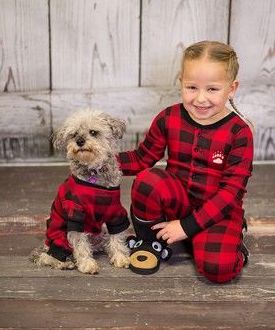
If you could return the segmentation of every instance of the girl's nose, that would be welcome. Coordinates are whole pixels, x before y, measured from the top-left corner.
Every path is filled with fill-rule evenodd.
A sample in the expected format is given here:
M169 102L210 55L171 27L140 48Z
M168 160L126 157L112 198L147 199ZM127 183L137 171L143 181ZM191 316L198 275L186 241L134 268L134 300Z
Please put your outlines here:
M206 101L206 97L204 93L204 91L198 91L197 98L196 98L199 103L204 103L202 102Z

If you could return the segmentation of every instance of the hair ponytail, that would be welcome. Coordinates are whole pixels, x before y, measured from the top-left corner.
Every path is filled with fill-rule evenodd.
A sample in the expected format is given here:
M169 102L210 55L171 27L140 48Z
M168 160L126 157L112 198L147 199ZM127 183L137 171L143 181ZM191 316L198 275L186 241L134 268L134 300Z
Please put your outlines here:
M253 134L254 134L255 131L253 123L245 116L239 111L232 98L229 98L230 105L231 105L235 113L245 121L250 128Z

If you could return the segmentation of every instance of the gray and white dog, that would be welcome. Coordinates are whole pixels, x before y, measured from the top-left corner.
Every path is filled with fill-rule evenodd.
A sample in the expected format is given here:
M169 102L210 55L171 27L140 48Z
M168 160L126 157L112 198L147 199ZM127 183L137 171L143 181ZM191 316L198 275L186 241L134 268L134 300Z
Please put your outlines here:
M125 233L129 223L126 211L120 203L120 195L119 186L121 182L122 175L115 155L119 145L118 140L122 138L126 128L124 121L97 110L85 109L77 112L70 116L53 136L54 147L58 150L64 150L70 163L71 176L59 188L58 194L53 204L50 218L47 223L46 244L42 247L34 249L31 256L32 261L41 266L49 266L56 269L72 269L76 267L82 273L96 274L99 270L99 266L93 256L93 252L104 249L110 258L110 263L117 267L129 268L129 253L125 240ZM99 196L91 196L99 193ZM104 220L108 219L109 223Z

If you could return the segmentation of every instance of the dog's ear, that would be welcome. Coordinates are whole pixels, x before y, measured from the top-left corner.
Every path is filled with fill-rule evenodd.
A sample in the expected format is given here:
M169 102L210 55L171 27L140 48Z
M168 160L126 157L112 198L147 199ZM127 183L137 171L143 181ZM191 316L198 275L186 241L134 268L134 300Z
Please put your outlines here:
M51 140L55 149L60 151L65 150L66 146L66 138L67 140L66 128L67 127L63 126L61 127L51 135Z
M124 120L118 118L108 117L107 121L112 131L113 135L116 139L121 139L126 130L126 124Z

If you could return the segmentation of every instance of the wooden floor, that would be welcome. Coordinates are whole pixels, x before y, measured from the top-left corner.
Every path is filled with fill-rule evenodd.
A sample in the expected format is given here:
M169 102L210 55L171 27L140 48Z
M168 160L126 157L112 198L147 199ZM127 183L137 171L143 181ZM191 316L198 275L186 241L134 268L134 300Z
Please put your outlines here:
M224 285L214 285L195 273L191 257L185 251L181 244L173 245L174 253L168 263L162 263L158 273L148 276L136 275L129 270L112 268L104 255L97 255L101 268L99 275L84 275L75 270L69 271L58 271L46 268L38 269L27 258L32 249L41 243L47 215L58 184L66 177L67 167L56 166L30 167L0 167L0 328L19 329L170 329L275 329L275 165L255 166L254 176L248 187L249 193L245 203L249 220L249 230L246 241L252 253L249 265L245 268L240 278ZM122 201L128 209L130 201L129 195L132 178L124 178L122 189Z

